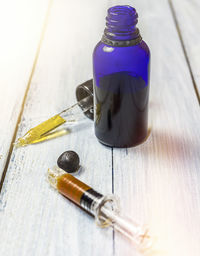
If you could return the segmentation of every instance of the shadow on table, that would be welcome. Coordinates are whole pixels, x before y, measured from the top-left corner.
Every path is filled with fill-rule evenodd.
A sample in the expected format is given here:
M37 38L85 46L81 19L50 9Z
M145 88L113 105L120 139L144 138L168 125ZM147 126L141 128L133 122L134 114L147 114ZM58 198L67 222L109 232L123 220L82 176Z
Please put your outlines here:
M143 146L144 147L140 150L145 154L149 154L154 155L155 158L157 158L170 161L173 159L175 161L180 161L184 163L194 161L198 159L200 159L200 145L198 141L193 134L190 137L178 135L174 133L174 134L163 132L156 130L152 130L151 134L149 138Z

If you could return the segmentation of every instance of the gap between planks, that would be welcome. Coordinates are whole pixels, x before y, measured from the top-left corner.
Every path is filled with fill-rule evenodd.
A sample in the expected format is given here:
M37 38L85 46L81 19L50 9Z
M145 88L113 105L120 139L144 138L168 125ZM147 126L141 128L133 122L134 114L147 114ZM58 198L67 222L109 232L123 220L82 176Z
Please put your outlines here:
M113 146L111 149L111 155L112 161L111 159L112 163L112 194L114 194L114 159L113 150ZM113 256L115 256L115 230L113 229L112 233L112 237L113 249Z
M3 171L2 176L0 183L0 194L2 189L2 188L5 178L10 160L13 150L14 145L13 147L14 142L15 142L19 124L21 121L22 116L26 100L31 83L36 67L39 56L42 43L44 38L45 32L47 27L51 9L53 4L53 0L49 0L49 1L46 14L42 28L41 33L40 39L38 45L33 63L33 64L25 92L20 110L14 132L9 149L8 154L6 161L6 163Z
M13 149L13 143L15 142L18 129L18 126L21 120L26 100L30 86L35 70L39 56L41 47L44 37L46 29L48 24L48 20L53 2L53 0L49 0L49 2L45 19L42 29L41 35L40 38L32 68L25 92L22 103L19 115L17 121L15 129L9 149L9 151L2 177L0 184L0 193L2 188L6 174L10 160ZM171 0L168 0L170 8L171 9L173 18L178 34L184 54L189 70L192 81L194 88L199 103L200 105L200 97L193 74L189 59L186 50L182 36L180 30L175 11L172 3ZM114 193L114 164L113 147L112 150L112 193ZM113 229L113 255L115 255L115 232Z
M182 46L183 51L186 61L189 71L192 81L195 92L199 103L200 105L200 96L199 92L197 88L197 86L193 73L189 58L187 53L183 38L181 34L180 28L178 22L176 15L175 9L173 5L172 0L168 0L169 5L171 10L173 19L175 24L176 29L178 33L179 38L181 43L181 48Z

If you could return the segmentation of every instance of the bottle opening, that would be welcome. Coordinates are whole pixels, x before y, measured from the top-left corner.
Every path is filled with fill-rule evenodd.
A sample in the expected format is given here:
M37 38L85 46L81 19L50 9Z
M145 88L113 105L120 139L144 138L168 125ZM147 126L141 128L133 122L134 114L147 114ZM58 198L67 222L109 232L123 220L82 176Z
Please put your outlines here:
M136 25L138 22L138 15L136 11L133 7L126 5L122 6L115 6L108 9L108 11L106 19L106 27L104 31L105 36L109 39L111 40L118 41L122 40L123 41L131 40L135 39L139 37L139 32L137 28L136 29Z
M137 15L136 9L130 6L126 5L122 6L115 6L108 9L108 14L111 15L115 16L122 15L129 15L133 16Z

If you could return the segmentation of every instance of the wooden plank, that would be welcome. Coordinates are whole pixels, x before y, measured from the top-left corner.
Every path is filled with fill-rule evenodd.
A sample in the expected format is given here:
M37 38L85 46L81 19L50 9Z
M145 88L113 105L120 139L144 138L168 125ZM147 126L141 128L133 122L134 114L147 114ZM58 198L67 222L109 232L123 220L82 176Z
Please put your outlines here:
M200 237L199 233L200 223L199 217L200 209L199 169L200 163L199 139L200 135L199 107L186 61L167 0L134 1L139 14L139 24L144 40L149 44L152 55L151 89L150 98L150 121L151 135L145 143L137 147L128 149L114 149L113 169L114 173L114 192L122 198L122 209L132 218L148 224L153 232L158 236L158 245L165 252L158 255L168 255L172 256L179 255L199 255L200 249L199 243ZM115 255L130 255L132 248L122 239L116 235L115 244ZM183 15L182 20L182 28L193 31L192 25L188 27ZM191 41L187 40L188 48L193 49ZM188 2L188 6L192 13L192 4ZM191 16L191 24L196 19ZM185 8L185 5L180 12Z
M196 86L197 91L197 95L199 99L199 103L200 101L200 69L199 67L200 63L199 59L200 53L200 36L198 32L200 31L199 15L200 11L200 2L197 0L190 1L184 0L183 1L179 0L172 0L174 1L170 1L172 10L173 10L174 14L175 22L176 20L178 28L180 31L180 35L182 39L183 43L183 47L188 60L188 64L190 67L191 71L194 81L193 80L195 88Z
M24 95L32 69L34 60L39 42L48 5L48 0L42 1L37 0L35 1L27 1L23 0L15 1L7 0L9 1L0 1L0 29L1 33L0 48L0 68L1 72L0 81L0 110L1 108L0 124L0 180L2 175L6 162L13 136L23 100Z
M150 109L153 122L153 128L152 135L146 143L139 147L126 150L114 150L114 176L115 180L114 191L121 196L123 209L132 217L149 222L153 230L158 233L161 241L169 251L168 255L198 255L199 250L197 229L199 225L199 189L197 185L198 175L198 133L198 107L189 74L167 3L163 1L158 2L136 1L136 6L140 15L140 21L142 34L149 44L152 52L152 80ZM46 169L54 164L59 154L68 149L72 149L78 152L85 170L79 177L101 191L111 192L111 151L98 144L93 135L92 124L85 122L85 130L79 126L68 136L41 144L20 149L13 152L1 196L2 203L1 208L0 229L3 238L0 242L0 252L4 255L28 255L56 255L103 255L112 255L112 233L108 230L100 230L95 227L90 217L49 188L44 176ZM35 75L31 87L18 136L22 135L33 123L61 110L65 104L70 104L75 101L74 93L75 85L91 77L91 67L87 64L82 68L84 63L89 63L89 51L96 42L102 31L100 25L105 14L106 4L100 3L91 10L91 2L87 1L85 8L81 3L73 4L68 7L64 1L55 4L49 28ZM96 27L85 17L77 30L69 28L74 12L78 5L90 19L98 12L98 21ZM115 246L115 255L130 255L131 248L116 237ZM75 46L78 36L83 39L83 45ZM166 38L171 38L173 47L167 49L168 43ZM158 25L163 24L163 30L157 36ZM66 40L68 34L72 35L73 41ZM87 31L92 31L89 42ZM76 17L80 14L79 8ZM164 62L165 57L169 62ZM178 69L175 73L174 66ZM171 69L170 63L174 63ZM79 70L78 75L75 66ZM96 151L98 154L91 153Z
M110 148L105 148L97 142L93 130L93 122L87 119L84 122L74 127L69 135L54 140L24 148L14 149L2 189L1 202L2 200L0 224L1 236L5 238L0 240L0 255L6 255L61 255L103 255L106 251L106 255L113 255L112 230L102 230L95 225L93 218L50 188L45 175L48 168L55 165L58 157L63 151L74 150L79 154L83 168L80 179L89 184L102 193L112 193L112 153ZM104 27L104 18L107 7L107 1L94 2L90 0L84 1L72 1L68 2L61 0L54 3L41 52L28 95L22 119L17 136L21 136L32 126L67 107L75 102L75 90L77 85L92 77L92 52L95 45L100 38Z

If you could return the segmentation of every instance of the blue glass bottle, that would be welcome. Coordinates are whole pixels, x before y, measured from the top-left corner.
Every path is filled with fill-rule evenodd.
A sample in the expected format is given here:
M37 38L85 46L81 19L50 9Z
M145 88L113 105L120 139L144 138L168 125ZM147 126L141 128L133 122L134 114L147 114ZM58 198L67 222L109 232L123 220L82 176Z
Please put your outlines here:
M129 147L137 145L146 139L148 131L148 109L149 87L150 57L150 52L148 46L142 39L139 31L136 27L138 20L138 16L136 10L130 6L115 6L108 9L108 13L106 19L106 26L102 39L96 46L93 53L94 98L94 112L95 134L99 141L107 146L116 147Z

